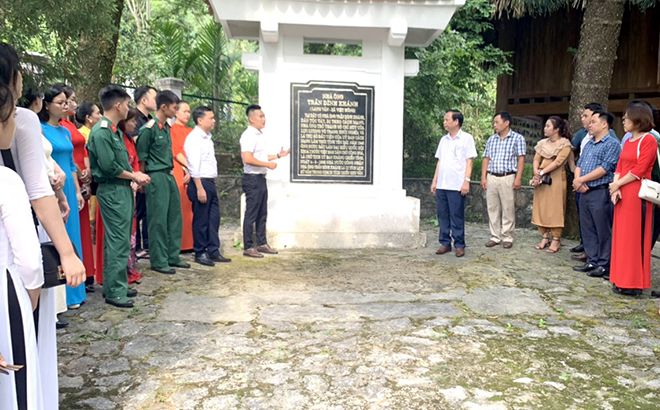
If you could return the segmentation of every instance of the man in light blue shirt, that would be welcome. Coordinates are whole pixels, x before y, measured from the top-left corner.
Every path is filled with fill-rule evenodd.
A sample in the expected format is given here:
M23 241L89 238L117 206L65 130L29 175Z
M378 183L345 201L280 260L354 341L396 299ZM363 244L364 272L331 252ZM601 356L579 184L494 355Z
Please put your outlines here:
M577 164L573 186L574 190L580 193L580 224L587 260L584 265L572 267L575 271L587 273L588 276L597 277L609 276L613 213L613 205L610 199L609 185L613 180L621 149L618 139L611 136L609 130L614 120L614 116L610 113L597 111L593 114L589 127L590 133L594 138L586 143L582 154Z

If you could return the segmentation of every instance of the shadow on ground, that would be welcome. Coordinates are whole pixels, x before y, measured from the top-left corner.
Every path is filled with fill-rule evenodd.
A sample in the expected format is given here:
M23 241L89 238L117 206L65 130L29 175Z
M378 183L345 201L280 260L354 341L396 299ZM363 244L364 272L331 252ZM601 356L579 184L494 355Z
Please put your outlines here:
M153 273L143 261L139 266L144 275L133 310L122 310L103 304L99 287L80 310L65 313L72 326L59 333L61 409L488 409L658 409L660 387L658 300L646 294L635 298L613 295L607 282L572 272L568 249L576 243L565 239L563 250L554 255L532 249L539 237L531 230L518 230L514 249L486 248L487 226L469 224L467 257L457 259L453 254L435 255L437 231L427 224L427 248L413 250L289 251L259 260L246 259L231 246L236 224L224 224L222 234L226 255L235 261L210 268L195 265L172 276ZM658 284L658 260L654 258L653 283Z

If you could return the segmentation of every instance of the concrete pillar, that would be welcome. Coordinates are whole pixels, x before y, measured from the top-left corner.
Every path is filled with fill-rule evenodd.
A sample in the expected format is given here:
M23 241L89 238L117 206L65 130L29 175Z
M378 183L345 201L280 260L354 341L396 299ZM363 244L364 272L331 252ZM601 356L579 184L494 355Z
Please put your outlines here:
M163 90L168 90L173 91L181 100L182 96L182 92L184 88L185 82L186 81L176 78L167 77L169 78L163 78L156 81L156 88Z

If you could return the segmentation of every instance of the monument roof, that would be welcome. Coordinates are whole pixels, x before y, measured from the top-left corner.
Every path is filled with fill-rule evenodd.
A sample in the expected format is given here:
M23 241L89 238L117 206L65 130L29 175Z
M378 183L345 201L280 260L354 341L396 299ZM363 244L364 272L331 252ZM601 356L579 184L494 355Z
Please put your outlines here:
M465 0L205 0L210 6L216 21L221 22L228 38L259 39L262 26L265 22L269 28L292 29L307 38L347 40L365 38L365 31L395 30L405 36L404 44L408 46L425 46L431 43L445 28L456 9L464 4ZM353 28L359 31L343 30L338 36L337 28Z

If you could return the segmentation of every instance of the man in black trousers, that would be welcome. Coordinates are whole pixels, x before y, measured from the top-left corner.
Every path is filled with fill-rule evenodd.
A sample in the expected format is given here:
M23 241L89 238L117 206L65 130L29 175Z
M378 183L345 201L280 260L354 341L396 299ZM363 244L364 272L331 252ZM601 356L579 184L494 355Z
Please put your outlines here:
M192 116L196 126L187 137L184 145L191 181L188 185L187 192L188 197L192 203L193 213L193 220L192 224L194 244L195 262L207 266L214 266L214 262L231 262L231 260L222 256L220 252L219 229L220 222L219 201L216 187L217 171L217 164L211 132L215 125L214 113L210 107L201 106L194 109Z
M244 256L256 258L263 258L263 253L272 254L278 253L268 245L266 237L266 226L268 194L266 176L268 169L274 170L278 165L273 161L289 154L290 150L281 150L277 155L267 155L267 143L263 130L265 126L265 116L260 106L251 104L246 111L250 125L242 135L240 141L244 172L242 183L243 190L246 196L246 208L243 226ZM253 227L256 223L257 248L253 244Z
M587 261L583 266L573 266L573 270L586 273L589 277L609 277L613 215L613 206L609 192L609 184L614 180L614 173L621 151L621 147L618 139L608 134L615 117L609 112L595 111L592 116L589 126L589 133L594 137L584 145L582 154L577 164L573 186L574 190L580 193L580 224Z

